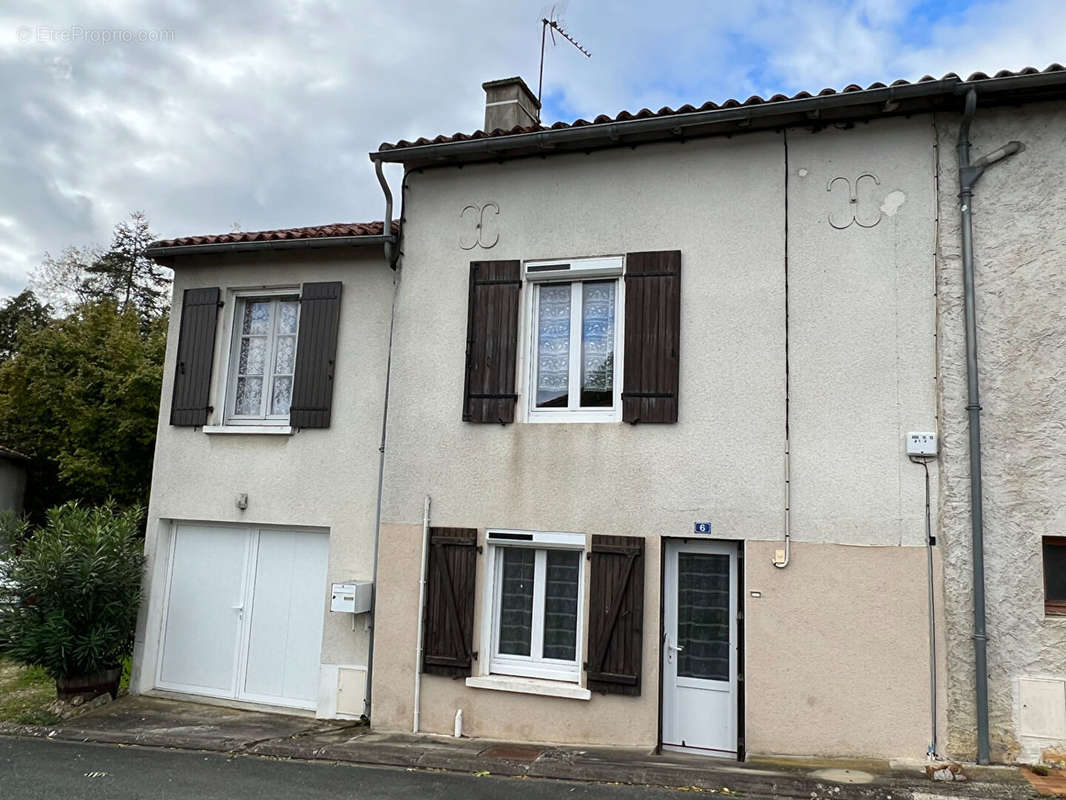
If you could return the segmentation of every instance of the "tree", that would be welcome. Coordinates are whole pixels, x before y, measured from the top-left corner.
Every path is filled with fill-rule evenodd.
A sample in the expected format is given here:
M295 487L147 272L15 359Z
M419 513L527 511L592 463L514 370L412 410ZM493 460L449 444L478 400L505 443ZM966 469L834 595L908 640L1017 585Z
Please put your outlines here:
M155 237L143 212L131 212L129 222L120 222L115 226L111 248L88 266L82 282L86 299L95 300L111 299L116 301L119 311L123 313L130 309L135 309L145 324L158 317L167 309L171 279L171 272L146 256L145 251Z
M97 505L111 498L123 506L146 504L149 489L165 348L166 316L145 322L132 306L120 311L114 299L106 299L77 306L68 316L22 335L18 353L0 366L0 442L31 457L25 510L39 520L45 509L73 498Z
M136 211L129 214L129 221L118 222L113 231L111 247L106 250L95 247L69 247L57 258L47 254L41 266L31 277L31 285L39 294L63 313L69 313L82 303L107 299L114 301L119 312L134 308L145 325L166 312L169 304L169 286L172 281L172 272L145 255L145 250L155 237L143 212Z
M8 360L17 352L20 335L41 329L51 320L51 309L49 305L40 303L33 291L26 289L18 295L5 301L0 308L0 362Z

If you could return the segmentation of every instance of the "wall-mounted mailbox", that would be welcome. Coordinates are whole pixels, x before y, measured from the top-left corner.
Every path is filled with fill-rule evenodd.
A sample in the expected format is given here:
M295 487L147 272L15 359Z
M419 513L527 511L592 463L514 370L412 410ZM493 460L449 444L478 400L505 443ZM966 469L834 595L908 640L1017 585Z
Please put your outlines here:
M370 612L371 608L372 587L373 583L369 581L352 581L332 584L331 611L336 612L357 614Z

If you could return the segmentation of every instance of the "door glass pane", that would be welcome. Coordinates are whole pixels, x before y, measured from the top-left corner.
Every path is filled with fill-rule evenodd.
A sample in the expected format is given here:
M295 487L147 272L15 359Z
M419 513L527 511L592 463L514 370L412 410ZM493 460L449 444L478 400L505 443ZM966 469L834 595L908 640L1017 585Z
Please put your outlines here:
M532 612L535 551L531 549L515 548L504 548L503 553L498 653L503 654L529 656L531 647Z
M546 554L546 571L543 657L571 661L576 660L576 637L578 606L578 585L580 553L576 551L548 550Z
M680 552L678 556L678 620L677 643L680 649L678 653L678 676L725 681L729 680L730 642L730 560L728 555Z
M615 281L582 283L582 338L581 407L609 407L613 405L614 342L615 338Z
M571 284L553 284L538 287L538 306L537 323L538 329L537 358L536 407L541 408L566 408L569 403L568 384L569 380Z

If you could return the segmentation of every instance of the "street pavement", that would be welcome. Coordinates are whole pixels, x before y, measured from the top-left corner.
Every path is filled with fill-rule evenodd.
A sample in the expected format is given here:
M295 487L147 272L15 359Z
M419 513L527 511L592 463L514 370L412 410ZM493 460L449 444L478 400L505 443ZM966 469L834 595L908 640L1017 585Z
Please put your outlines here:
M545 800L549 798L583 798L587 800L677 800L676 790L604 784L590 784L544 779L503 778L397 768L378 768L323 762L311 763L214 753L80 743L0 736L0 800L243 800L348 800L431 800Z

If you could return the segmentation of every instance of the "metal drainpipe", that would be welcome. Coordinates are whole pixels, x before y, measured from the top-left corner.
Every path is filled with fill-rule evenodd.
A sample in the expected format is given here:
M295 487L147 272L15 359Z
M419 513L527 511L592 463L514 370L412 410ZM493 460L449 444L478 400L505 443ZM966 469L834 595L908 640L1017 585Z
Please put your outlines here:
M979 764L989 764L988 678L983 535L983 503L979 385L972 217L972 203L975 185L987 167L1023 150L1021 142L1014 141L971 163L970 126L976 112L977 92L970 87L966 93L964 111L957 142L960 189L961 237L966 335L969 435L974 621L974 634L977 732L977 759Z
M364 718L370 719L372 707L372 689L376 627L378 568L382 510L383 484L387 433L388 408L391 377L391 360L397 296L399 288L399 274L394 272L394 279L388 335L385 382L379 455L379 466L372 562L373 578L371 593L371 610L369 616L369 633L366 688L364 702ZM392 235L392 194L382 170L382 162L375 160L375 170L386 199L386 207L383 227L385 258L390 267L395 270L399 252L398 244Z

